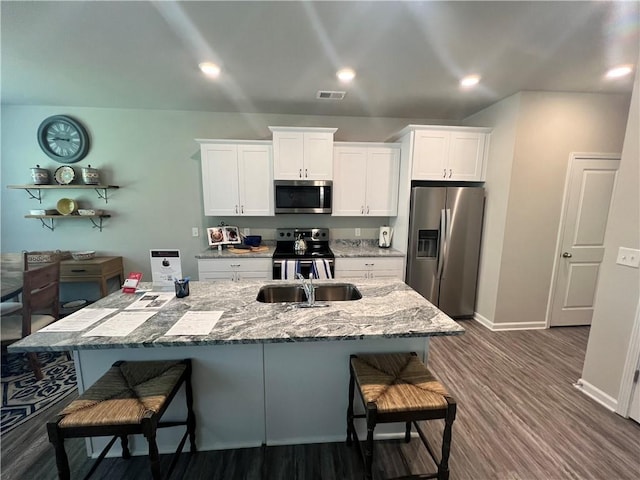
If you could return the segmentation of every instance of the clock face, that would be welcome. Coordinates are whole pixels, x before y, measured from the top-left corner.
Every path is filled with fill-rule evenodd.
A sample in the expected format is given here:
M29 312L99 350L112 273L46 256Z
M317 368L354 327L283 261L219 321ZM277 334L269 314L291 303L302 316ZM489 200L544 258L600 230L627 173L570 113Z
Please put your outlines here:
M89 146L89 138L87 132L81 124L68 116L58 115L45 119L41 124L38 130L38 141L41 148L48 156L61 163L74 163L85 157L88 152Z

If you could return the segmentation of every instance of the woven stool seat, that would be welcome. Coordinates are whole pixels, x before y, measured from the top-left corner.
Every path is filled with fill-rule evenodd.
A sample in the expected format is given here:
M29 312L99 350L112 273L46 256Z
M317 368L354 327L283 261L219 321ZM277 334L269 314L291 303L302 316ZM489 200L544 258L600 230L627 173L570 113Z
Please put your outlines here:
M410 441L412 424L438 467L438 472L430 475L420 475L419 478L435 478L446 480L449 474L448 465L452 424L455 418L456 404L446 389L420 360L415 353L393 353L391 354L377 354L351 355L350 362L349 404L347 415L347 443L350 444L355 439L362 455L365 465L365 479L372 479L373 447L373 435L376 424L383 423L406 422L405 441ZM423 432L416 422L430 419L445 419L441 459L438 461ZM367 423L367 438L363 452L353 422L358 418L365 418ZM354 414L353 401L356 385L366 413L358 415Z
M191 370L191 360L161 361L117 362L101 377L75 400L63 409L56 421L47 425L50 441L54 444L59 475L60 479L68 479L70 475L64 444L65 438L113 435L113 438L101 454L86 478L92 474L118 437L121 439L123 458L130 458L127 435L139 433L144 435L149 443L149 454L153 479L160 478L158 451L155 439L157 428L168 426L186 425L187 429L178 447L176 454L180 453L188 435L190 439L191 452L195 452L195 418L192 407ZM161 423L159 420L182 384L185 384L188 412L186 421ZM169 474L175 464L175 458L169 470Z
M149 361L147 362L123 362L113 366L95 383L61 412L62 418L58 424L60 428L105 425L139 424L145 416L159 412L173 389L186 369L185 363L162 361L157 362Z

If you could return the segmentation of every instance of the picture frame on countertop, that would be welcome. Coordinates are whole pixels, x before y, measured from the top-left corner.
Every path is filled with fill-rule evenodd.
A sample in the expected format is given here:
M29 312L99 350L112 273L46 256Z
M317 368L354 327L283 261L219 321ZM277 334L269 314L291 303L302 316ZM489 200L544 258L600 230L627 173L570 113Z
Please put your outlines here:
M209 246L215 246L229 244L240 244L241 240L238 227L232 226L218 226L216 227L211 227L207 228L207 237Z

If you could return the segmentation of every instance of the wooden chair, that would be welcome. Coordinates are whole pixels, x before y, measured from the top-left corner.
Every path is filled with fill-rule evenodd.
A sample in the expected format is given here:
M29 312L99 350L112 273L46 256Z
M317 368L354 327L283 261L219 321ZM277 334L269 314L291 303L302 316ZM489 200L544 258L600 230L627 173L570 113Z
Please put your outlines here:
M2 349L5 353L7 346L58 320L59 316L59 292L60 262L55 262L44 266L25 271L23 275L22 307L19 312L1 316L1 324L0 333ZM35 352L31 352L27 354L29 363L38 381L44 378Z
M437 466L437 473L415 475L401 478L436 478L440 480L447 480L449 476L448 462L451 440L451 432L456 413L456 403L444 387L418 358L416 354L412 353L357 355L351 355L350 362L349 401L347 416L347 442L348 446L355 439L365 466L364 479L372 480L373 450L374 444L373 440L374 430L377 424L402 422L406 424L405 441L410 442L412 425L414 425L421 440ZM439 461L417 422L434 419L445 419L440 459ZM366 418L367 436L363 452L354 424L355 418ZM365 414L354 414L353 402L356 384L365 409Z
M191 381L192 364L190 359L169 361L121 361L114 363L109 370L81 395L64 409L56 420L47 424L48 437L55 449L59 480L69 480L70 470L64 443L65 438L108 436L113 437L100 454L85 478L90 477L116 441L120 437L123 458L129 459L128 434L143 434L147 439L152 479L162 479L156 436L157 428L185 425L186 430L178 446L166 474L166 479L170 476L188 436L192 453L196 452L195 434L196 422L193 406L193 397ZM188 416L185 421L161 422L161 418L175 395L184 383Z

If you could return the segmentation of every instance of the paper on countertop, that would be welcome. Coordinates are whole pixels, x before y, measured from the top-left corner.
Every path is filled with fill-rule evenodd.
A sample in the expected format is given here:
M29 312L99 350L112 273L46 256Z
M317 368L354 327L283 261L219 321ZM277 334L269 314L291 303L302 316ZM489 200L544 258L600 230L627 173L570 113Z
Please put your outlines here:
M83 308L73 313L68 316L53 323L39 330L39 332L68 332L81 331L87 328L103 318L118 310L117 308L100 308L96 309L92 308Z
M148 319L156 313L155 311L138 311L132 312L122 311L116 315L92 330L82 335L83 337L96 336L106 336L115 337L128 335L132 332Z
M158 310L165 306L171 299L175 298L175 293L173 290L170 292L149 292L144 294L134 302L125 308L125 310Z
M208 335L213 329L224 312L222 311L189 311L182 316L167 332L164 336L195 335Z

